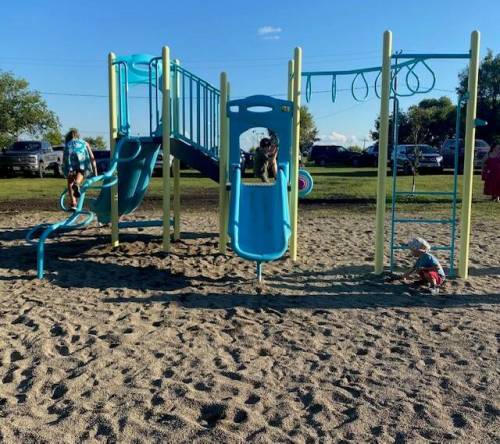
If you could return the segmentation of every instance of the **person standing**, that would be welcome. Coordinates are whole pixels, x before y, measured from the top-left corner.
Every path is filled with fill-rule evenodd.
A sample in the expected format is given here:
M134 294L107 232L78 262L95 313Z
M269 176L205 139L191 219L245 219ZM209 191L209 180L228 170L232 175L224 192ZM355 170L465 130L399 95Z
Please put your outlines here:
M500 138L497 138L493 143L491 148L484 162L482 172L482 178L484 182L484 194L491 197L491 201L500 202Z

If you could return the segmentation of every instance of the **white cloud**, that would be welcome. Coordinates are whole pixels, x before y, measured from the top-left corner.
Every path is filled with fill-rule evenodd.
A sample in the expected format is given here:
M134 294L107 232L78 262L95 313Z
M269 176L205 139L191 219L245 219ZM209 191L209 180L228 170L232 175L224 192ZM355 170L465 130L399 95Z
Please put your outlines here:
M363 138L359 138L355 135L347 135L333 131L328 134L319 136L320 140L315 143L321 145L327 145L329 144L346 146L346 147L354 145L358 145L363 146ZM364 137L366 141L371 140L367 137Z
M279 34L283 31L281 27L274 27L269 25L258 28L257 35L261 37L265 40L277 40L281 37L280 36Z

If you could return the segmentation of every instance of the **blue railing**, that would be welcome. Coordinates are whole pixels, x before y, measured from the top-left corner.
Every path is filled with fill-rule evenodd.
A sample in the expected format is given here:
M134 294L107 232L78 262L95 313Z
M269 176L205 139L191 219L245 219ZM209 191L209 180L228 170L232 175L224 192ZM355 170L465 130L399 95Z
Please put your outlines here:
M219 134L219 114L220 94L219 90L209 83L172 61L171 66L171 133L172 137L183 141L195 147L211 157L218 158ZM161 88L162 80L161 57L141 55L118 58L115 64L117 74L118 124L118 131L121 136L128 136L130 130L128 92L129 85L140 83L148 84L149 118L149 132L151 137L160 136L162 131L162 105ZM134 73L130 76L130 66L136 67ZM144 67L140 72L136 69L140 64Z

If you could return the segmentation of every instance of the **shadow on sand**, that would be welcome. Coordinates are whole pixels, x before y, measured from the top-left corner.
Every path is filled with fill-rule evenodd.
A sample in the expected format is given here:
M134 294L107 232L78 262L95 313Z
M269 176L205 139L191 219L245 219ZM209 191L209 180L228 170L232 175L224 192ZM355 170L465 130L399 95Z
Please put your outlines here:
M410 291L406 285L399 283L385 283L382 278L372 275L370 266L343 266L323 271L303 271L266 277L266 283L261 294L253 287L254 275L247 279L231 277L213 278L203 275L186 277L152 265L134 266L127 263L96 262L95 258L116 254L109 247L109 235L97 235L83 232L64 241L60 239L48 245L46 266L48 279L52 284L67 288L94 288L102 290L109 288L123 288L125 296L107 297L102 300L108 303L124 303L141 304L174 302L185 308L220 309L230 310L236 307L243 307L259 310L271 309L281 311L292 308L307 309L367 309L405 307L426 307L438 309L500 303L500 294L476 295L458 293L433 295ZM25 279L34 279L36 249L32 245L16 245L0 248L0 268L20 270L27 272ZM120 236L125 253L118 253L118 261L144 260L143 256L164 257L162 252L127 251L127 246L138 241L160 243L159 236L142 233L124 233ZM232 284L233 293L197 293L193 288L207 286L222 286ZM27 230L4 230L0 235L0 241L23 240ZM183 233L184 239L209 238L213 244L215 233ZM500 267L485 269L471 269L471 275L476 276L500 273ZM153 290L155 294L142 297L126 294L126 290ZM0 281L10 281L22 279L18 276L0 277ZM100 246L103 251L99 254L90 254L89 250ZM190 286L187 293L177 292ZM297 291L305 291L304 295L296 295ZM213 252L208 256L217 256Z

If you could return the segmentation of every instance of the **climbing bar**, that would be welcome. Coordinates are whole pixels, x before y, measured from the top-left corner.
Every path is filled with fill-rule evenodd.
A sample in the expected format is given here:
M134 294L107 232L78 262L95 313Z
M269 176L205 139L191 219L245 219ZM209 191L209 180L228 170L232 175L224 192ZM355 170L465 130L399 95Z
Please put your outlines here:
M405 218L395 218L394 221L396 223L412 223L433 224L451 224L453 223L453 219L427 219Z
M408 192L396 191L395 194L397 196L427 196L425 195L434 196L454 196L454 192L428 191L422 191Z
M434 54L430 53L398 53L392 55L391 58L396 59L394 58L401 59L470 59L470 53L438 53Z

